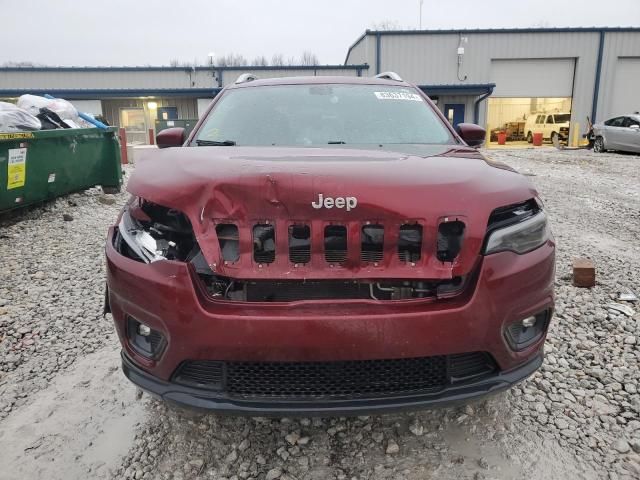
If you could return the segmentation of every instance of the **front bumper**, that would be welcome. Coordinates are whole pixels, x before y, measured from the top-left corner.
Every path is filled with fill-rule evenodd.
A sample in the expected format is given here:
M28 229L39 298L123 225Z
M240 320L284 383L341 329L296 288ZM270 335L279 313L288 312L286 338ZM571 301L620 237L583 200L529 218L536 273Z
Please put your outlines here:
M326 414L337 415L366 414L406 410L414 410L444 406L449 406L467 402L508 389L534 373L542 365L543 355L540 353L524 364L512 370L461 385L449 386L436 393L387 397L343 400L293 401L266 400L256 401L230 398L224 395L192 388L161 380L138 367L122 352L122 368L126 377L144 391L167 402L183 407L227 413L253 415L305 415L309 416Z
M108 294L109 304L123 349L125 373L134 383L166 400L195 407L242 412L289 412L293 409L308 412L375 410L424 407L447 402L463 401L506 388L530 374L540 365L542 348L546 334L525 349L518 351L511 349L504 335L505 327L511 323L553 308L554 257L555 247L552 241L525 255L503 252L481 258L472 288L455 298L435 302L317 301L293 302L289 304L263 304L213 301L204 294L190 268L184 263L165 261L143 264L124 257L113 248L111 231L106 245ZM314 362L413 358L466 353L464 352L488 352L497 364L497 375L469 384L449 386L438 392L422 396L299 404L269 401L265 403L234 400L210 392L172 384L171 380L181 362L203 360L242 362ZM126 325L128 315L163 333L166 341L161 355L154 359L145 358L132 348L127 338Z

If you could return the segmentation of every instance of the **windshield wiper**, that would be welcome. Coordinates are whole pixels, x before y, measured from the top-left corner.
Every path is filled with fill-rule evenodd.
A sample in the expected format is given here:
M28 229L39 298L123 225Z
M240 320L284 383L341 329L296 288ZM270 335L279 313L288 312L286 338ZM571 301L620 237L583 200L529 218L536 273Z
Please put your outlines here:
M337 140L333 141L328 141L327 144L346 144L346 142L341 140Z
M198 146L235 146L236 142L232 140L217 141L209 140L205 140L199 139L195 141Z

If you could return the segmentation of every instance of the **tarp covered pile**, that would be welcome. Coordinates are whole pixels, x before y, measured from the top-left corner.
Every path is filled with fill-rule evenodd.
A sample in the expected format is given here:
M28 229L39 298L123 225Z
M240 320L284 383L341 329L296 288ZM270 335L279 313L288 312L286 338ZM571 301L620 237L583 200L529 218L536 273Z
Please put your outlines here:
M47 98L40 96L27 94L20 97L15 105L7 102L0 102L0 132L15 132L58 129L63 128L89 128L95 126L80 117L75 107L68 100L53 98Z

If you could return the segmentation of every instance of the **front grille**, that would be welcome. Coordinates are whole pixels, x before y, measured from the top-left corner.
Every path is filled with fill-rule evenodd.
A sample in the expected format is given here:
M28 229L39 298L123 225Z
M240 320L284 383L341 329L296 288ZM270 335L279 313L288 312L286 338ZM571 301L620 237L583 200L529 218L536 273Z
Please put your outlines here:
M323 261L328 266L337 266L359 261L364 266L386 263L393 256L403 264L413 264L434 255L441 261L453 262L461 251L466 225L458 220L439 224L437 239L423 238L423 225L415 221L394 226L365 222L349 222L345 224L327 224L323 221L313 221L290 224L283 229L273 221L266 220L260 223L239 225L223 219L215 228L222 259L226 263L235 264L250 261L261 266L272 263L302 266L312 263L313 257ZM252 250L240 247L250 240L253 246ZM499 218L505 215L496 211Z
M461 379L493 374L497 369L490 355L484 352L474 352L458 355L448 355L401 359L321 362L235 362L193 361L182 363L174 376L174 382L205 389L225 392L229 397L244 398L321 399L359 398L436 392Z

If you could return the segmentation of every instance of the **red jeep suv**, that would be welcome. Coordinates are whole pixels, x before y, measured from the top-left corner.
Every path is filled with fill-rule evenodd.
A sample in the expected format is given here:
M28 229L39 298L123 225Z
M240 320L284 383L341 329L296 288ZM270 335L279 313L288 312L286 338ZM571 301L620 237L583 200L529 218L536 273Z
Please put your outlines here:
M159 148L137 164L127 187L132 196L107 236L107 312L111 311L121 343L124 374L142 389L169 402L191 407L250 414L342 414L424 407L472 399L507 388L532 374L543 362L543 345L553 310L554 242L540 198L528 179L503 164L492 162L472 147L483 143L485 131L472 123L452 127L426 95L391 72L372 78L312 77L259 80L247 74L221 91L187 139L183 129L167 129L156 136Z

